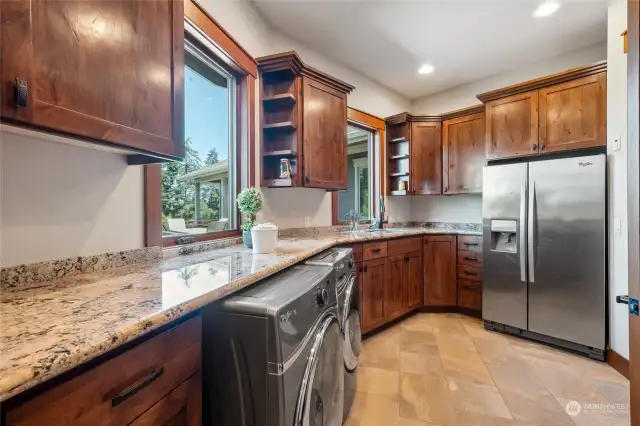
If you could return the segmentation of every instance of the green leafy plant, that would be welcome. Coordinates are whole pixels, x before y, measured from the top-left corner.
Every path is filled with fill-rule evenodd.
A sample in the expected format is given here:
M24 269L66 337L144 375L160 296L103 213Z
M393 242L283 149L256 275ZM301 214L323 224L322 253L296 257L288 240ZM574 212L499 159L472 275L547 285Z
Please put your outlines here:
M263 199L259 190L253 187L243 189L238 195L237 200L238 208L245 217L245 222L240 226L243 231L251 230L255 225L255 215L261 211L263 206Z

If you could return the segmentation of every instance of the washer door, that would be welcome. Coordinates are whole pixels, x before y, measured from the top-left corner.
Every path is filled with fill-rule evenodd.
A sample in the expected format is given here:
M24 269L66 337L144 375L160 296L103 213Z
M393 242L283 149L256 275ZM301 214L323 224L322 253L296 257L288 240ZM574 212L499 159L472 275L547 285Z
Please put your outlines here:
M346 290L343 311L345 316L342 329L344 333L343 340L344 363L347 370L351 372L357 368L361 347L361 341L362 337L360 321L360 316L358 308L358 285L355 275L350 278Z
M296 409L295 426L341 426L343 419L344 389L344 374L342 356L342 340L338 321L336 316L332 314L325 319L315 333L316 337L307 362Z

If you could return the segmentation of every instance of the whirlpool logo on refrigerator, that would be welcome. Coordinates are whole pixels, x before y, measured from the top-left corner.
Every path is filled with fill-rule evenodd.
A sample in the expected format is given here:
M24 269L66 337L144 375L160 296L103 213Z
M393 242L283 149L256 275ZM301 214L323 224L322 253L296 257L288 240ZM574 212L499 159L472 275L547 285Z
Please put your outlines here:
M592 166L593 164L592 162L588 161L586 162L579 162L579 166L581 167L585 167Z

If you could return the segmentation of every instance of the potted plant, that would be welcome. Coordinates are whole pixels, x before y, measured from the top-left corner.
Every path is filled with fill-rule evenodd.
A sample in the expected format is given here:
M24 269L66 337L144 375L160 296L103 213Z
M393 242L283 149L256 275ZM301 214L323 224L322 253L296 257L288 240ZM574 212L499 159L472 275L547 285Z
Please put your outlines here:
M237 197L237 202L239 210L245 217L244 223L240 226L243 232L243 243L248 248L252 248L251 230L255 225L255 216L262 210L263 204L263 200L260 191L253 187L249 187L242 190Z

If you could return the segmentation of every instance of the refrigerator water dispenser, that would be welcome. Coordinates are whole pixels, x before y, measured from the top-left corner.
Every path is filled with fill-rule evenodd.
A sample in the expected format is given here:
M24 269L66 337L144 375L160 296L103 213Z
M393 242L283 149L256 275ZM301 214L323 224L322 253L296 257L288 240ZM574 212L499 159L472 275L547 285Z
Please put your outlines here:
M517 253L517 220L491 220L491 250L493 251L511 253Z

